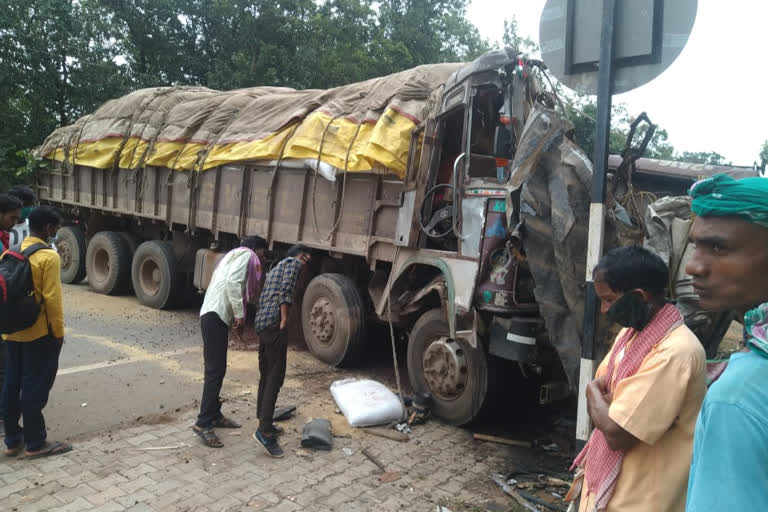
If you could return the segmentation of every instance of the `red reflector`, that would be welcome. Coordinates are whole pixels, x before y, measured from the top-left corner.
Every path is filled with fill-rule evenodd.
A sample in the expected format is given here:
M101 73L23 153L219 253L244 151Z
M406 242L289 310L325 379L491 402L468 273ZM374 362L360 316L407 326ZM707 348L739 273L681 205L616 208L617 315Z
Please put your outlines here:
M510 162L508 159L496 158L496 167L506 167Z
M507 126L511 124L512 122L512 120L510 116L506 115L501 115L499 120L501 124Z

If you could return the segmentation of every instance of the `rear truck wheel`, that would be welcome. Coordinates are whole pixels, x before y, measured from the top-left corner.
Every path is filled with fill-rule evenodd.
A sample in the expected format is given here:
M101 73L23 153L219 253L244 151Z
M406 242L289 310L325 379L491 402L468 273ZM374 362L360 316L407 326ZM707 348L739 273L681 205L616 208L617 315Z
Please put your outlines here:
M306 290L302 301L302 327L308 347L315 357L328 364L339 367L353 366L359 359L363 351L365 322L363 301L359 291L354 282L344 274L320 274L311 280Z
M182 277L179 272L175 252L171 242L153 240L144 242L138 246L134 255L131 274L133 288L140 303L156 309L169 309L175 305L178 293L181 287Z
M410 382L414 392L430 392L433 397L433 413L452 425L466 425L478 416L486 400L488 388L488 366L485 353L481 348L475 349L462 339L454 340L450 338L449 327L441 309L433 309L423 314L415 324L410 334L407 352L407 363Z
M109 295L123 293L127 288L130 275L131 261L129 249L123 238L118 233L109 231L102 231L93 236L88 245L86 253L86 267L89 285L95 292Z
M58 231L58 238L56 242L56 248L61 260L61 281L66 284L80 283L86 277L86 258L87 246L84 230L79 226L65 226Z

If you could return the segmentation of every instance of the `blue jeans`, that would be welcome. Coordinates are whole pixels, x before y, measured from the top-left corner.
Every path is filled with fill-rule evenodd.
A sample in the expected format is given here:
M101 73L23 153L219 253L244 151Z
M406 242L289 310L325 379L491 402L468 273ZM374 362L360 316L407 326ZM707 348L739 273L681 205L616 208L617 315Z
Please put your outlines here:
M7 447L16 447L20 441L24 441L27 451L38 451L45 443L47 435L45 423L42 411L48 402L49 394L55 380L62 343L51 337L47 336L31 342L5 341L6 352L6 372L2 395L2 408L4 412L5 430L5 443ZM19 420L23 417L24 428L19 426Z

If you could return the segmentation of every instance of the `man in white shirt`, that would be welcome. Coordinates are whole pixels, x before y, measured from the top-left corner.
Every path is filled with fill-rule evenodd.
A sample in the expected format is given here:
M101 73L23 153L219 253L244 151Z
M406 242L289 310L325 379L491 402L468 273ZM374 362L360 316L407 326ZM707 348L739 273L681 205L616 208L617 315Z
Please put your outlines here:
M219 396L226 370L228 339L230 325L239 331L244 327L246 304L256 302L261 282L261 264L259 258L263 256L267 244L265 240L259 237L249 237L243 241L241 247L229 251L216 267L206 292L200 313L202 334L204 346L205 376L199 416L193 428L194 432L201 438L204 444L210 447L220 447L224 445L215 433L214 428L240 428L240 424L222 415Z
M7 194L17 198L22 204L19 221L10 231L10 238L9 247L19 246L22 242L30 233L28 217L35 206L37 199L31 187L24 185L15 185L8 190Z

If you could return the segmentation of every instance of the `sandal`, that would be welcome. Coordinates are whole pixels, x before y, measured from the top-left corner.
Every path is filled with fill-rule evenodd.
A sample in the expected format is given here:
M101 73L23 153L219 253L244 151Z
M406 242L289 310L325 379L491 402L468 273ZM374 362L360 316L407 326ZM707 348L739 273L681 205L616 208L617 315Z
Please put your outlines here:
M204 444L209 447L216 448L220 448L224 446L223 444L216 434L213 428L207 428L203 429L195 425L192 429L201 439Z
M41 449L33 451L25 451L25 458L32 459L58 455L66 453L72 450L73 448L71 444L63 442L54 442L46 441Z
M23 441L19 441L17 444L12 447L7 447L4 453L5 458L6 457L15 457L19 455L22 451L24 446Z
M241 424L240 424L233 420L224 416L218 419L213 421L212 426L215 428L225 428L234 429L241 428Z

